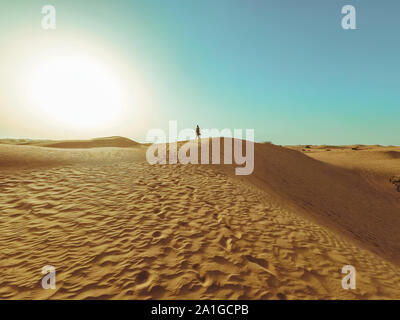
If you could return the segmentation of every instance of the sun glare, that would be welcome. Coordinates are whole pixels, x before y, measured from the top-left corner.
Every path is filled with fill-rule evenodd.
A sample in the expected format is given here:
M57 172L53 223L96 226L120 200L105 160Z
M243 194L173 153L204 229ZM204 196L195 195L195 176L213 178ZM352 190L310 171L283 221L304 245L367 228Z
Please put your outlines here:
M10 127L9 134L26 136L34 138L80 139L115 135L132 136L141 134L159 104L158 98L150 74L145 66L137 65L136 59L120 54L111 46L94 37L78 37L67 34L53 33L25 36L21 32L21 36L10 42L5 50L0 50L0 82L2 90L0 90L0 103L6 107L0 110L0 128Z
M70 54L63 56L58 56L38 62L33 68L28 77L28 87L32 101L38 109L50 119L67 125L84 126L96 126L110 123L119 116L124 105L124 93L116 75L101 61L93 57L88 57L77 54Z

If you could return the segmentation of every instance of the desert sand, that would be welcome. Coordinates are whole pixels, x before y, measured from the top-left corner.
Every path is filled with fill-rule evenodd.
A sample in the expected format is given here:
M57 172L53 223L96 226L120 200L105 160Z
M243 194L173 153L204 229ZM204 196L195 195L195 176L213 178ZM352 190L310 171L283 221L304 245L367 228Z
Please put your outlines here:
M282 147L267 143L255 144L255 172L249 176L235 176L232 165L149 165L145 159L146 146L118 136L87 141L55 141L1 140L0 149L0 299L354 299L400 299L400 194L389 178L400 174L400 147L362 146L308 146ZM343 265L352 264L357 270L357 289L345 290L341 287ZM45 264L56 267L56 290L45 290L41 288L42 268Z

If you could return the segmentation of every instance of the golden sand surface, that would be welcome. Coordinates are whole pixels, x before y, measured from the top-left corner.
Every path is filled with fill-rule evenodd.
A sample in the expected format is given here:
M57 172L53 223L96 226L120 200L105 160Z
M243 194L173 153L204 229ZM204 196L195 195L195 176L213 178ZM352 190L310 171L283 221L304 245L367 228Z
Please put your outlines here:
M365 146L356 151L351 147L281 147L266 143L255 145L255 169L251 176L236 176L231 165L149 165L145 157L147 147L118 137L98 142L44 142L3 140L0 149L0 299L400 299L400 194L389 181L390 177L400 173L399 147ZM357 288L345 291L342 286L342 266L352 264L357 270ZM41 287L42 267L50 264L56 268L56 290L45 290Z

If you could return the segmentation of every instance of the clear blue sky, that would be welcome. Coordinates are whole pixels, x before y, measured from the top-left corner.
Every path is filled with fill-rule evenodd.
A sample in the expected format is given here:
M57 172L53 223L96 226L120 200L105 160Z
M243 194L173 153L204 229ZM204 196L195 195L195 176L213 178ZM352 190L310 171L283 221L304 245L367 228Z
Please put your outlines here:
M180 128L193 127L198 123L203 128L254 128L256 141L271 141L277 144L388 144L400 145L400 40L400 1L396 0L348 0L344 1L328 0L209 0L73 1L20 1L2 0L0 6L0 39L11 35L22 24L36 28L39 24L37 16L41 5L54 4L57 10L57 32L69 32L96 38L96 44L112 49L141 67L147 75L157 93L159 105L146 125L149 129L157 127L167 128L168 120L178 120ZM357 30L342 30L341 25L341 7L347 4L355 6L357 14ZM142 140L146 132L132 132L130 138ZM0 130L1 137L8 133ZM2 49L8 43L1 43Z

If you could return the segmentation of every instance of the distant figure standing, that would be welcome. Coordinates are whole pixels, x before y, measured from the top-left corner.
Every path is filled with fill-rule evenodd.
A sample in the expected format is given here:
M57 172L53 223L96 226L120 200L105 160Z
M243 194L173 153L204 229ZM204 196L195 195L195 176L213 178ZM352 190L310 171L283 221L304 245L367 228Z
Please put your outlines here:
M200 139L200 135L201 135L199 126L197 124L196 129L196 138Z

